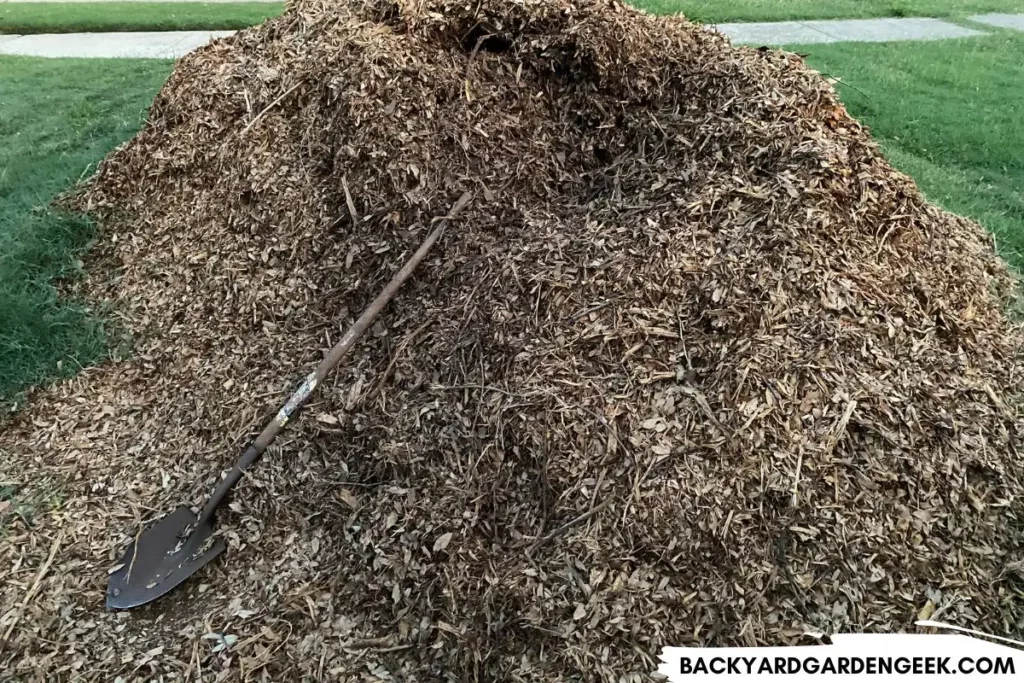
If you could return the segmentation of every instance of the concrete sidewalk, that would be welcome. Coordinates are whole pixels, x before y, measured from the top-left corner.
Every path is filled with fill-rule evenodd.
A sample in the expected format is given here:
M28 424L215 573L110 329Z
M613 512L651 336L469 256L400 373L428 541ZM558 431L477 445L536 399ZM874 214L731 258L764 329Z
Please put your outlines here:
M216 38L232 35L234 31L172 31L164 32L85 33L75 34L45 34L18 36L0 34L0 55L20 55L44 57L105 58L153 58L172 59L180 57Z
M1010 29L1024 32L1024 14L1015 14L994 13L990 14L974 15L967 17L970 21L988 25L997 28Z
M798 21L763 23L727 23L712 26L737 43L757 45L777 45L852 42L918 41L985 36L988 32L933 18L889 18L885 19ZM232 35L234 31L183 31L179 32L143 32L52 34L16 36L0 34L0 54L51 57L95 57L178 58L215 38ZM997 28L1024 30L1024 14L991 14L972 16L971 21Z
M935 18L882 18L877 19L792 21L757 23L728 23L713 25L716 29L728 36L734 43L766 45L805 44L847 42L885 42L935 40L982 36L986 32L968 28Z

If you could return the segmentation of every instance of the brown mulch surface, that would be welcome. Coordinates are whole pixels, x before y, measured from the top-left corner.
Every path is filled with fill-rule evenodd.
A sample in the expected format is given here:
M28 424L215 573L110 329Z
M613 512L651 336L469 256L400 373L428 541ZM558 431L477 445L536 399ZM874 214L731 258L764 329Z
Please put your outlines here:
M1019 332L1002 313L1014 285L979 226L929 205L909 179L892 169L823 79L793 54L738 47L680 18L653 18L614 1L551 0L342 4L308 0L281 17L181 59L137 137L110 156L75 200L105 224L82 292L132 337L133 354L38 391L0 435L0 485L19 488L0 516L1 680L646 681L664 644L793 644L810 632L908 630L919 613L992 633L1020 633L1024 596ZM222 559L158 603L127 614L104 610L105 576L135 529L181 503L200 503L219 475L421 241L432 221L467 189L475 198L341 370L241 486L219 525L231 547Z

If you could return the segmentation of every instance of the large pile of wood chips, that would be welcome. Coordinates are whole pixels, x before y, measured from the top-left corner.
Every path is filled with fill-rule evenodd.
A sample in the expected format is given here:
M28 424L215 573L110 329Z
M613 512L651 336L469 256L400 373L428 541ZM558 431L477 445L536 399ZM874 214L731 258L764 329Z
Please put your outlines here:
M0 547L0 678L11 680L637 681L647 679L662 645L803 643L812 632L908 630L919 614L992 633L1020 633L1024 604L1019 334L1003 312L1014 285L979 226L927 204L909 178L893 170L822 78L789 53L741 48L680 18L653 18L612 0L429 0L416 4L305 1L283 16L181 59L139 135L109 157L75 201L104 222L82 291L132 343L131 354L36 392L0 435L0 483L18 491L5 507ZM241 449L465 190L475 197L355 353L241 487L220 521L231 550L171 596L138 611L112 614L102 606L107 575L134 530L180 503L200 502Z

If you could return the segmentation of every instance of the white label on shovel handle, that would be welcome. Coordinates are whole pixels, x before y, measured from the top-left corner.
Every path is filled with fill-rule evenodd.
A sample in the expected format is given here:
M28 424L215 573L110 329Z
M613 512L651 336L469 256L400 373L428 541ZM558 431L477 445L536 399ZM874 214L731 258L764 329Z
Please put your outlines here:
M282 429L289 421L292 414L303 405L318 384L318 380L315 372L309 375L281 409L276 416L275 421Z

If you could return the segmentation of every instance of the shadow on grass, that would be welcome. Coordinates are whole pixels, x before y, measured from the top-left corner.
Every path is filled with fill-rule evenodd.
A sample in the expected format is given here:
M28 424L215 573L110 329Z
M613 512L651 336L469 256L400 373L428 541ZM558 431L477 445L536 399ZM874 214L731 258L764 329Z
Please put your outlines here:
M70 375L101 358L106 347L104 325L82 305L60 296L55 285L81 274L79 257L88 245L94 230L89 219L48 208L34 211L22 225L19 238L9 249L0 249L0 369L0 396L12 401L25 386L41 383L47 379Z
M89 219L53 208L52 198L88 174L103 157L137 130L150 103L171 70L172 62L154 60L70 60L2 56L0 60L0 407L10 407L24 390L54 378L70 375L108 355L108 332L100 314L61 294L63 287L82 273L81 259L96 233Z

